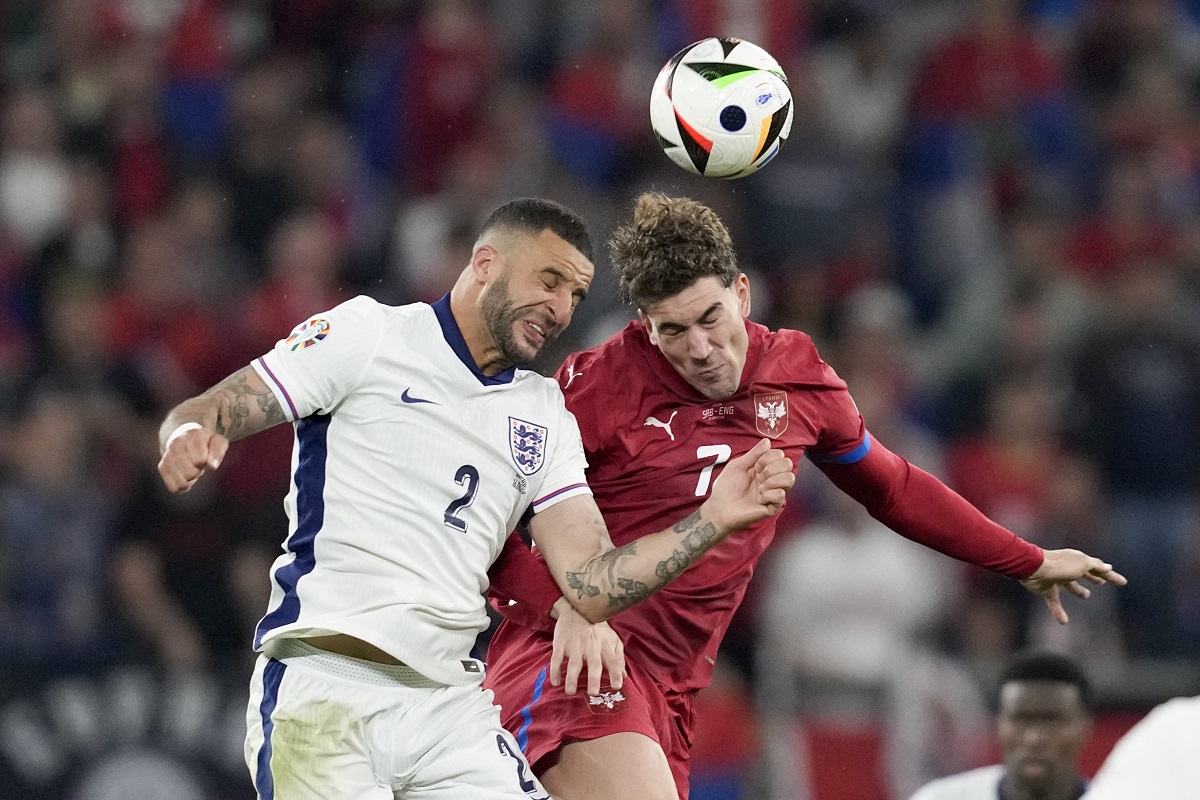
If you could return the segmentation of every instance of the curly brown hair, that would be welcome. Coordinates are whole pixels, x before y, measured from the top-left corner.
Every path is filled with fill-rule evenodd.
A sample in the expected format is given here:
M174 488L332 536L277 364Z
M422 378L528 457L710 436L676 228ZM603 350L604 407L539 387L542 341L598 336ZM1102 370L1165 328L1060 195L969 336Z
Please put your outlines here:
M647 192L637 198L632 220L615 231L608 243L622 293L640 309L678 294L701 278L714 275L728 288L740 273L729 232L712 209L690 198L669 196L655 192Z

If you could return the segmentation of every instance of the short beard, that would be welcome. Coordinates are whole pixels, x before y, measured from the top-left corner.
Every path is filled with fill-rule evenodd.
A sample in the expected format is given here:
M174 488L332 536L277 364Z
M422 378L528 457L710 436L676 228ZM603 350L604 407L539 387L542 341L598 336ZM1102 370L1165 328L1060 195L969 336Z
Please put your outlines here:
M507 366L526 363L533 360L519 348L514 331L515 322L521 318L522 313L513 307L508 289L509 275L505 274L498 278L483 294L481 308L485 326L500 354L503 363Z

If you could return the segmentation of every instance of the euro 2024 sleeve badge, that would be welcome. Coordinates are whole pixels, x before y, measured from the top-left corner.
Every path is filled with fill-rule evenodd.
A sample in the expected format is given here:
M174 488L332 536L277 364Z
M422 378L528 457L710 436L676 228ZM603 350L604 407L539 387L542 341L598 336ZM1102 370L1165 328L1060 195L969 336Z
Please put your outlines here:
M313 318L295 327L285 341L292 351L310 347L325 339L329 333L331 327L329 321L319 318Z

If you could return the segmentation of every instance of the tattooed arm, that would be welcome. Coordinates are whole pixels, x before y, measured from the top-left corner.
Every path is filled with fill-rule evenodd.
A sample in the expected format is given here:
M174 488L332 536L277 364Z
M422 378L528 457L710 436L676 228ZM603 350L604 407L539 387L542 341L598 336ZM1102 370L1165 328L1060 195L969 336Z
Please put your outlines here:
M170 412L160 428L159 435L161 458L157 468L168 489L174 492L186 491L209 469L218 468L230 443L285 421L285 416L275 395L253 368L248 366L223 380L202 394L181 403Z
M651 595L679 575L708 550L735 531L779 512L794 480L793 463L764 439L747 453L728 462L713 485L709 498L694 512L668 529L646 535L619 547L614 547L592 496L576 496L549 507L531 518L530 530L565 598L590 622L599 622Z

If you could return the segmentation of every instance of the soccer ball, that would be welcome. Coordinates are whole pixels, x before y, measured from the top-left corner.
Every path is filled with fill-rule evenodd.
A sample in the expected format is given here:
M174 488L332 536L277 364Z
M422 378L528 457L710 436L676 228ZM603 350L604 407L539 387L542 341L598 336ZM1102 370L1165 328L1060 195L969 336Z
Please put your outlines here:
M672 57L658 74L652 91L650 107L651 125L660 146L671 159L688 171L707 177L738 178L754 173L774 157L790 131L793 115L793 104L786 77L776 60L760 47L737 38L708 38L687 46Z

